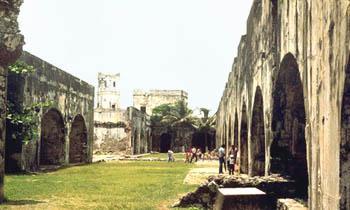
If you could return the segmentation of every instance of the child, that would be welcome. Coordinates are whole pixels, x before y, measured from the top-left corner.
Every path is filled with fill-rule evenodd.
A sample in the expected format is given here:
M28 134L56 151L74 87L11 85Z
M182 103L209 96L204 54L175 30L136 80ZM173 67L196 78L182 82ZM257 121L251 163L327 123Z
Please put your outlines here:
M235 162L234 155L231 154L229 157L228 164L229 171L229 175L234 175Z

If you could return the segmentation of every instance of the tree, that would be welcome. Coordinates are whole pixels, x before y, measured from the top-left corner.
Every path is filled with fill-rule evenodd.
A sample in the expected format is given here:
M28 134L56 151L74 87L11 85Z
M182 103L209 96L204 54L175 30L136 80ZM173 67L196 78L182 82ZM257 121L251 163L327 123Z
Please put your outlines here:
M172 127L181 126L188 126L195 127L197 119L197 118L193 116L193 111L189 108L188 107L186 102L182 100L177 102L172 106L171 105L169 112L165 113L167 114L163 116L161 122L169 125Z
M162 126L167 127L170 131L174 131L176 128L185 127L189 127L196 128L196 123L198 120L197 118L193 116L193 111L189 108L188 107L186 102L182 100L180 100L173 104L164 104L159 106L154 109L152 113L151 120L152 126ZM184 140L184 136L180 136L184 133L183 132L179 132L180 138ZM185 147L188 146L185 140Z
M216 115L210 116L209 117L210 110L205 108L201 108L200 111L203 116L197 120L196 125L198 132L203 133L205 139L204 139L206 147L208 146L208 134L213 131L215 131L216 121Z

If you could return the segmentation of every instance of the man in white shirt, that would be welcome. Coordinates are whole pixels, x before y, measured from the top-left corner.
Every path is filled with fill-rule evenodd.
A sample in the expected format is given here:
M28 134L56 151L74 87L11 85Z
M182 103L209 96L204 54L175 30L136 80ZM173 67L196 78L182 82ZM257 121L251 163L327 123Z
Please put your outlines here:
M223 174L223 164L225 167L225 149L226 145L223 144L219 149L218 151L219 159L219 174Z

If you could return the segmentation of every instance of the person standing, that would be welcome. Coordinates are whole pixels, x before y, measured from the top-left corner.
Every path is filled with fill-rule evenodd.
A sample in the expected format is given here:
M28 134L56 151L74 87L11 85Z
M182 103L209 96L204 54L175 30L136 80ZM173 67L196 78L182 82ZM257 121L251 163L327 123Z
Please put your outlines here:
M192 156L190 162L191 164L193 160L195 158L196 159L195 162L199 161L198 160L197 153L197 149L194 147L192 147L191 153L192 151Z
M224 144L219 148L218 152L219 160L219 174L223 174L223 167L227 168L225 166L225 149L226 145Z
M238 148L235 146L233 144L229 152L229 166L232 172L232 176L234 174L236 161L237 160L237 156Z
M174 153L172 150L168 150L168 162L175 162Z

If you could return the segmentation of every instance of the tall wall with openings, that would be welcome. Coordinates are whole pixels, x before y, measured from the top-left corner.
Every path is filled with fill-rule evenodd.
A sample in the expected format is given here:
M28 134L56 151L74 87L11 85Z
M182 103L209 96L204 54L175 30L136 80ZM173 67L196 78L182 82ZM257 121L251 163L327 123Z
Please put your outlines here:
M7 89L9 90L7 95L9 102L14 105L14 109L22 110L37 104L34 108L38 116L37 122L38 137L25 143L20 139L14 138L18 130L8 119L7 123L8 127L6 141L6 170L10 172L23 170L26 171L33 171L37 170L41 167L57 167L73 163L88 163L92 162L93 129L94 87L25 51L19 60L34 67L35 72L26 74L19 74L11 72L9 73Z
M237 139L239 148L238 157L241 172L253 176L273 175L277 174L294 180L299 199L306 200L309 209L350 209L350 171L348 142L349 114L349 67L350 45L350 2L346 0L332 1L295 1L255 0L248 18L246 35L242 36L224 92L218 108L217 117L217 144L226 143L229 131L233 130L233 140ZM230 128L230 116L234 118Z

